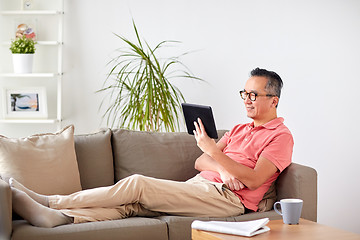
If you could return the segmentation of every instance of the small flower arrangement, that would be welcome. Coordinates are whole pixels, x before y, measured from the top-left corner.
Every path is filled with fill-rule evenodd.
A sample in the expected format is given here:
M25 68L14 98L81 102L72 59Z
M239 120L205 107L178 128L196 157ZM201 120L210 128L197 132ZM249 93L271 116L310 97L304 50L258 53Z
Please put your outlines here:
M11 44L10 49L13 54L31 54L35 53L36 48L35 47L36 42L31 38L27 38L24 34L24 36L16 38L15 40L11 42Z

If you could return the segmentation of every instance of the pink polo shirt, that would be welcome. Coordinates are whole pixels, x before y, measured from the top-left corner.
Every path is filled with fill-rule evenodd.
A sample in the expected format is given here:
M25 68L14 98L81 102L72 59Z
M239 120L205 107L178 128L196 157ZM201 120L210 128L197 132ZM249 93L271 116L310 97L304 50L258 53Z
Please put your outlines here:
M292 153L294 144L291 132L289 130L283 123L284 119L282 118L277 118L261 126L254 127L254 123L240 124L234 127L231 131L227 133L219 140L227 144L223 151L223 152L232 159L250 168L254 169L258 159L261 156L271 161L279 170L261 186L253 191L247 188L237 191L233 191L241 200L245 207L255 211L258 209L258 205L269 188L279 175L291 162ZM211 171L202 171L200 175L211 181L218 182L222 182L219 173Z

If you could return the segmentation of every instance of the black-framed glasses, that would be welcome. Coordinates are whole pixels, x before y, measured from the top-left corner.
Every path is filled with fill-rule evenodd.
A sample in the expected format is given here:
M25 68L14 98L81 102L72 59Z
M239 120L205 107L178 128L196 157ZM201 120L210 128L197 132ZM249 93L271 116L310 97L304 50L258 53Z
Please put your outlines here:
M247 92L244 90L242 90L239 92L242 99L245 100L246 100L247 97L249 97L250 101L254 102L255 100L256 102L256 98L262 96L273 97L277 96L272 94L267 94L261 95L257 93L253 92Z

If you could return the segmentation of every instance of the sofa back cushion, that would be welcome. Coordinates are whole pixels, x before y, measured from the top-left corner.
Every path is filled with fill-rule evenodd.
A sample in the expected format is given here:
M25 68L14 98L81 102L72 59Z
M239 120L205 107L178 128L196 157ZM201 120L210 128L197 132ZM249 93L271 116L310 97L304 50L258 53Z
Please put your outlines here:
M27 187L41 194L69 194L81 190L80 178L76 158L74 146L74 126L69 126L56 133L38 134L23 138L13 139L0 136L0 173L4 180L11 176Z
M80 135L75 135L75 145L76 155L78 163L81 182L82 188L85 189L111 185L114 184L114 172L112 151L111 142L111 129L104 129L96 133Z
M203 153L197 146L194 136L184 132L168 133L144 132L121 129L114 129L112 136L112 142L114 158L115 172L115 180L117 181L133 174L141 174L147 176L171 180L184 181L196 175L198 171L194 169L195 160ZM219 138L223 135L225 131L219 131Z

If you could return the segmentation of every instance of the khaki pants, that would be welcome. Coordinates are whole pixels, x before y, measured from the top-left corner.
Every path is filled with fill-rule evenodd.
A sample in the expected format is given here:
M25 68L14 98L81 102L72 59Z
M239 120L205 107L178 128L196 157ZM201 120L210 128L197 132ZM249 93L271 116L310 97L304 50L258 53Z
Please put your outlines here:
M140 175L133 175L119 181L115 185L111 186L85 190L66 196L55 195L49 197L49 206L54 209L58 209L66 215L74 218L74 223L99 221L119 219L134 216L158 216L162 213L184 216L211 217L221 217L236 216L244 213L244 207L239 198L221 183L210 182L199 175L185 182L181 182L151 178Z

